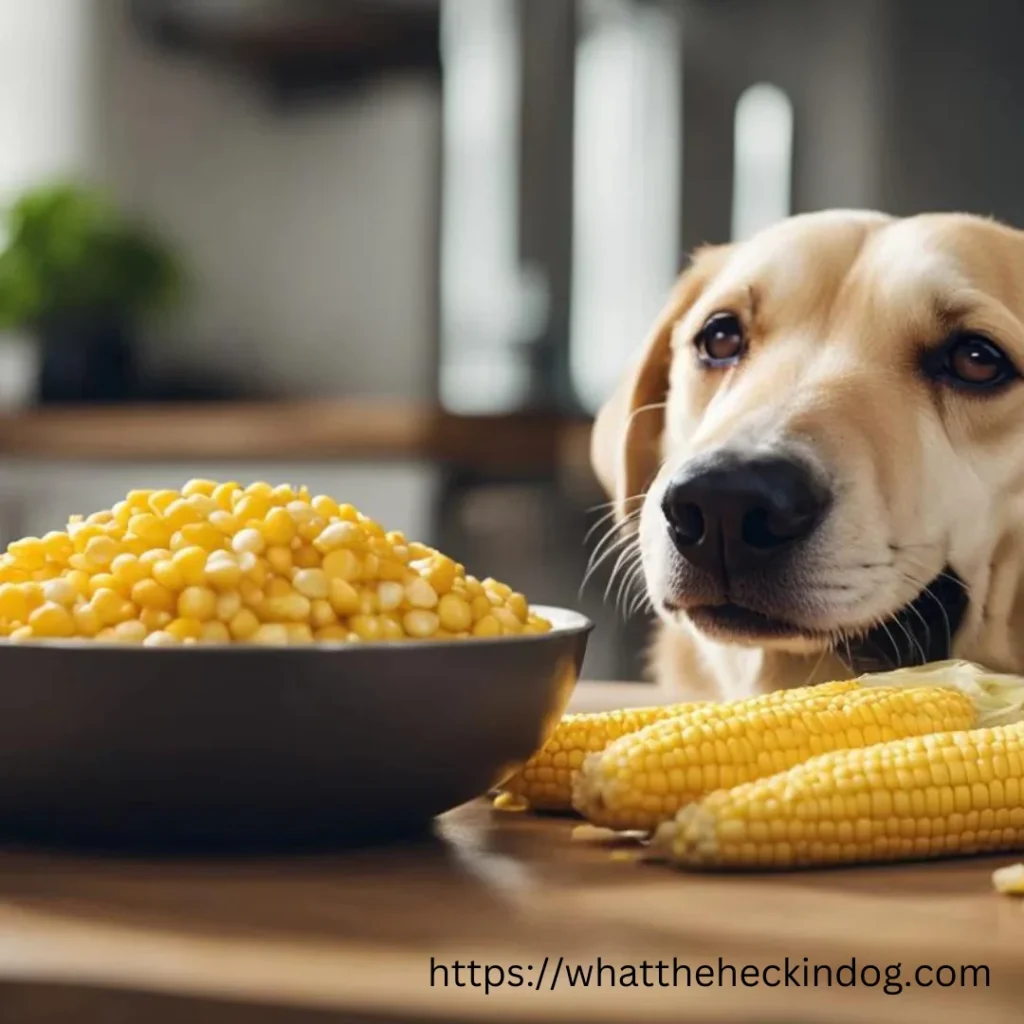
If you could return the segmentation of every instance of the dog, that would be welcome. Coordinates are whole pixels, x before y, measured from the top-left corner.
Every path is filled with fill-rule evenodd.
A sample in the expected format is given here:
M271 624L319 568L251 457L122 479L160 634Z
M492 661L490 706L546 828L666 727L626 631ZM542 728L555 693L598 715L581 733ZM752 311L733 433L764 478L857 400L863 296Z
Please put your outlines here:
M727 699L954 657L977 661L996 671L1024 671L1024 232L967 214L930 214L901 219L875 212L829 211L792 217L739 244L705 247L696 253L650 332L638 360L596 417L590 446L593 467L629 540L619 565L639 564L658 626L651 653L651 673L662 686L697 697Z

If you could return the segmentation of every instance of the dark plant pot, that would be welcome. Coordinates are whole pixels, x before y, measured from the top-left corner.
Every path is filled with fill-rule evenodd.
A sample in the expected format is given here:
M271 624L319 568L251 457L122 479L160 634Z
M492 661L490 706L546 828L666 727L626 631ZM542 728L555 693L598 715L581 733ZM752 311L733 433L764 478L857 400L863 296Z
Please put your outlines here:
M46 321L38 326L36 334L40 344L40 368L38 400L42 404L82 403L112 403L131 399L137 392L137 380L131 334L124 321L87 318L73 318Z

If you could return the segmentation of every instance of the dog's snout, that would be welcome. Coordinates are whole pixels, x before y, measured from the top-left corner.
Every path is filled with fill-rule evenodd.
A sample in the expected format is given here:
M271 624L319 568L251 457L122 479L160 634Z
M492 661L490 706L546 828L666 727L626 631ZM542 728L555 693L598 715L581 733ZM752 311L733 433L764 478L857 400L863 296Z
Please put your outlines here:
M661 504L674 545L688 562L720 579L726 580L759 569L764 563L808 536L819 524L831 500L830 492L808 464L791 457L750 457L723 455L697 469L685 469L668 484Z

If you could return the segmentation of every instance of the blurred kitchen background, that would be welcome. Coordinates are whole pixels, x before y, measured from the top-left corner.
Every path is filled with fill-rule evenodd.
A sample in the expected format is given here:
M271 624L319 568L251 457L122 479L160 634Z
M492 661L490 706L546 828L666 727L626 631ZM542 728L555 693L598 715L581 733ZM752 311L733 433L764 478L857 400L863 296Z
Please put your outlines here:
M578 595L604 499L587 469L587 422L619 377L693 245L742 237L789 213L833 206L882 208L901 215L928 209L966 209L1024 223L1024 138L1020 117L1024 5L1015 0L131 0L0 0L0 205L14 208L0 233L0 530L2 540L59 526L70 512L106 507L132 486L170 486L192 475L302 482L345 499L546 602L582 607L599 622L586 669L592 679L638 677L647 625L642 612L627 621L606 592L613 555Z

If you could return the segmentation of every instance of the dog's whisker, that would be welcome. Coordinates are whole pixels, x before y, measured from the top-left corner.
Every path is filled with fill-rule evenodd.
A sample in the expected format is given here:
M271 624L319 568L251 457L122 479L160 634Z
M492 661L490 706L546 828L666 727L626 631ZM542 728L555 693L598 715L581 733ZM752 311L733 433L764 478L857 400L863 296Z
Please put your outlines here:
M598 558L592 558L591 563L585 572L580 588L581 595L592 577L601 567L605 562L624 547L636 542L636 538L630 535L626 535L612 541Z

